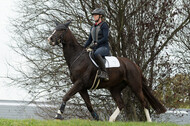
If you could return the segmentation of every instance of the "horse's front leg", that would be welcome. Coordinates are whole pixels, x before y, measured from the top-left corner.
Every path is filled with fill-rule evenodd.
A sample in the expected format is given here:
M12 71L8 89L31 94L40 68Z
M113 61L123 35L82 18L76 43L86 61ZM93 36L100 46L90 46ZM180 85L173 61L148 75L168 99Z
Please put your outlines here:
M82 98L83 98L86 105L93 118L98 121L99 120L99 116L97 114L93 109L90 101L89 95L86 89L84 90L79 91L80 94Z
M66 104L67 101L74 95L82 89L81 81L76 81L70 90L64 95L63 100L63 101L60 108L57 113L55 117L55 119L59 119L62 120L63 119L62 115L64 111Z

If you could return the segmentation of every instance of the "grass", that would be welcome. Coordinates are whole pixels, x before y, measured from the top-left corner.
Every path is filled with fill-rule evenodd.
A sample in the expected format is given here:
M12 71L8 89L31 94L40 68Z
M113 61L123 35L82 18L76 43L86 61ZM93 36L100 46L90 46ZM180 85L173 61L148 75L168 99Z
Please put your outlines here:
M81 120L67 120L63 121L55 120L43 120L45 121L39 120L32 120L34 119L26 120L16 120L4 119L0 119L0 126L179 126L179 125L171 123L160 123L152 122L154 123L142 122L114 122L114 123L98 121ZM186 126L190 126L190 125L183 125Z
M181 108L190 109L190 105L187 105L183 106L178 107Z

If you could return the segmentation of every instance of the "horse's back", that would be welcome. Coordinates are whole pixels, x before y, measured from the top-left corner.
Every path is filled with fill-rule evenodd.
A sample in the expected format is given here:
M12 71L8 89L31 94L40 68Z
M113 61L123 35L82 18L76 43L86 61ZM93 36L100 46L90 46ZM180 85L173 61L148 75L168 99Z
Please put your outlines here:
M128 74L129 73L132 74L137 75L137 76L142 74L140 67L129 59L125 57L117 57L120 62L121 66L121 68L126 70Z

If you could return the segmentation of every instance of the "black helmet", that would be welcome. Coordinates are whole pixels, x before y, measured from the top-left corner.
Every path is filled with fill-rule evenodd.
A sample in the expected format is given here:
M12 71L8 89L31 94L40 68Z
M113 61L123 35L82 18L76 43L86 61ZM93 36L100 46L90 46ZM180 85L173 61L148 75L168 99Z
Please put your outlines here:
M104 10L100 8L95 8L97 9L93 10L92 15L95 15L96 14L105 16L105 11Z

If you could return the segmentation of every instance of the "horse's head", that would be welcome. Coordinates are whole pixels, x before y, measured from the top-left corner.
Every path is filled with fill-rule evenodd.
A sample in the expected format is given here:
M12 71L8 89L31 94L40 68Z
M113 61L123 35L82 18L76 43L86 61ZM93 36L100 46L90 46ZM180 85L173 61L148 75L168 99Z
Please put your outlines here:
M67 21L67 22L63 24L64 23L59 23L58 21L54 22L56 23L56 27L52 34L48 37L48 42L49 40L50 45L54 46L57 45L63 41L64 37L65 33L66 34L68 27L71 22L72 21Z

